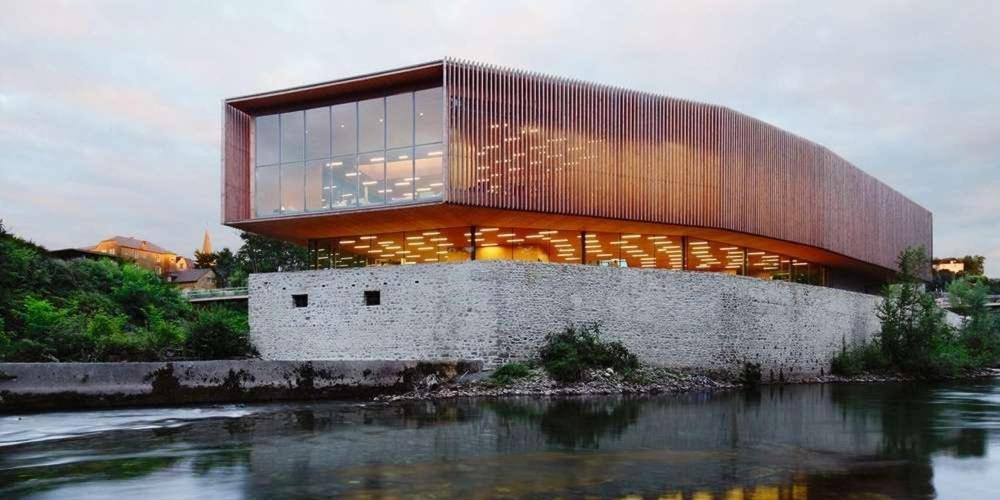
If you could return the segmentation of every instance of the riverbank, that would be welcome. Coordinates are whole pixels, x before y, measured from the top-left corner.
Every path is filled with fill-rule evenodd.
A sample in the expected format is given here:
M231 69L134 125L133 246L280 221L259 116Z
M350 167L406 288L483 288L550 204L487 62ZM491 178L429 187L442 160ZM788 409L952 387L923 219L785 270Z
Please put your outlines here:
M411 390L405 393L377 396L376 400L385 402L430 399L445 399L471 397L492 398L514 396L565 396L631 394L673 394L690 392L732 390L742 386L739 382L702 373L686 372L651 366L643 366L628 374L616 373L613 369L589 370L580 382L565 384L556 381L540 368L532 368L527 375L504 383L491 378L489 371L465 377L458 377L451 381L442 381L432 376L425 377Z
M374 400L384 402L462 398L491 398L521 396L551 397L555 396L679 394L693 392L725 391L747 387L742 381L729 377L643 365L636 371L627 375L616 373L612 370L589 370L581 382L566 384L556 381L540 368L532 368L528 375L503 383L491 378L491 371L445 380L430 375L421 380L409 391L399 394L387 394L376 396ZM764 383L760 385L863 384L942 381L901 374L877 374L871 373L850 377L826 375L779 383ZM947 380L956 381L989 378L1000 378L1000 369L980 369Z
M78 409L95 409L134 406L167 406L204 403L250 403L294 400L369 399L378 395L404 393L429 377L441 380L451 380L463 374L480 372L483 363L476 361L441 361L437 362L409 361L269 361L248 359L232 360L168 362L73 363L0 363L0 413Z
M608 369L588 370L580 382L565 384L556 381L540 368L529 369L525 376L498 380L482 368L481 361L310 361L219 360L160 363L0 363L0 413L109 408L132 406L169 406L204 403L246 403L303 400L363 399L383 402L464 398L493 398L515 396L555 397L559 396L673 394L735 390L743 386L741 381L722 375L670 369L645 365L627 374ZM929 382L923 378L896 374L867 374L854 377L827 375L785 383L798 385L860 383ZM985 369L967 373L951 380L1000 378L1000 369Z

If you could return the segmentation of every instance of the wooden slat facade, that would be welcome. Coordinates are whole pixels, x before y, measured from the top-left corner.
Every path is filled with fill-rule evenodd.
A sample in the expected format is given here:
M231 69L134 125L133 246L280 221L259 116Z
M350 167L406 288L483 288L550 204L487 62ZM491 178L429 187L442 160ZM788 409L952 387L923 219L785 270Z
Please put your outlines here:
M222 168L222 220L225 222L251 219L252 184L251 154L253 121L250 115L228 104L223 104L224 118Z
M359 224L382 230L403 230L401 224L430 228L434 224L493 224L522 222L524 227L571 228L607 231L615 226L655 232L655 228L758 247L805 257L802 251L809 246L828 256L810 254L815 261L841 267L841 258L893 270L897 254L909 245L923 245L932 253L932 220L931 213L825 148L756 119L727 108L607 86L449 59L439 62L300 88L227 100L224 107L222 219L228 225L300 242L357 231ZM253 220L252 156L254 115L426 84L436 78L443 82L445 94L446 168L444 205L429 209L404 205ZM406 215L424 214L420 221Z
M463 61L445 60L445 89L448 99L449 158L447 202L469 206L583 216L727 230L812 246L893 270L898 252L912 245L923 245L932 253L932 213L821 146L731 109L612 87Z

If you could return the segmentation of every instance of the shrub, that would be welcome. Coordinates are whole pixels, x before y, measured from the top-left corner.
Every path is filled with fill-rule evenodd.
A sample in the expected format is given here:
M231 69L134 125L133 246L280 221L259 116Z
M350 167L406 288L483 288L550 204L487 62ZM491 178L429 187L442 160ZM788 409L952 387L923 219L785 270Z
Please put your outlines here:
M249 329L246 315L220 306L214 306L198 310L193 320L189 323L187 344L190 351L205 359L220 359L252 356L256 353L249 340Z
M248 346L245 310L218 314L196 313L180 293L154 273L130 263L120 263L110 259L63 261L49 257L43 248L0 230L0 360L33 362L48 361L128 361L170 359L180 353L194 358L207 359L247 354ZM196 342L189 342L188 328L194 328L200 335ZM210 347L205 353L197 350L201 346Z
M847 377L857 376L866 371L880 371L889 368L888 364L882 354L880 346L875 342L865 342L849 348L845 345L842 349L833 359L831 365L831 373Z
M927 367L924 369L922 374L933 377L950 377L958 375L967 370L977 367L965 346L956 341L948 341L934 347L929 358Z
M530 368L524 364L515 362L513 363L508 363L503 365L493 372L491 379L495 382L501 385L508 385L521 378L527 377L531 372Z
M963 277L952 282L948 287L949 300L953 309L964 316L958 335L959 339L971 357L970 361L974 364L980 366L991 366L1000 361L1000 324L996 314L986 307L987 300L990 290L988 282L981 277Z
M24 300L20 315L23 323L23 335L14 341L11 349L13 361L66 361L76 359L78 353L92 353L93 344L85 333L80 318L73 315L70 310L53 306L48 300L29 297Z
M598 325L592 324L579 327L569 326L561 331L548 334L540 354L543 366L552 377L561 382L572 382L581 380L587 369L610 368L625 374L637 368L638 361L635 355L631 353L619 342L606 342L601 339Z
M760 363L754 363L747 361L745 361L741 370L739 379L740 383L747 386L756 387L762 382L762 371Z
M945 322L945 311L938 307L933 297L924 290L919 274L928 264L924 248L917 247L908 249L901 253L897 262L900 270L897 283L887 286L883 292L883 300L878 309L878 315L882 323L881 331L873 342L842 350L832 361L832 372L842 375L851 376L866 371L894 369L907 373L933 377L949 377L958 375L967 370L989 366L1000 360L1000 332L996 318L985 306L989 283L980 278L965 278L953 282L948 289L952 307L966 315L958 331Z

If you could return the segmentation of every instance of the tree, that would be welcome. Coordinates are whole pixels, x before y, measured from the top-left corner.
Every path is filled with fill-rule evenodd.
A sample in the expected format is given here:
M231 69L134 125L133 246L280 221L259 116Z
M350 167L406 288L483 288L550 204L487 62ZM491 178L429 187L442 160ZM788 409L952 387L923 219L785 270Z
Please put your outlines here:
M246 281L246 274L235 254L227 247L214 253L214 269L216 276L218 286L223 288L227 287L244 286Z
M197 250L194 252L195 260L195 268L200 269L211 269L215 267L216 255L215 253L203 253Z
M908 248L901 253L897 261L898 268L897 283L886 286L883 292L883 300L877 309L882 325L879 341L883 355L889 363L905 371L918 371L935 365L933 354L936 348L949 342L951 334L950 328L944 320L944 311L937 306L933 297L923 289L923 284L919 276L930 264L923 246Z
M283 272L304 270L309 268L309 252L305 247L259 235L246 232L242 232L241 237L243 245L237 253L237 258L244 270L248 273Z
M986 307L990 290L989 281L980 276L960 278L951 283L948 288L949 300L953 310L963 316L960 332L960 337L970 354L977 358L977 365L993 365L1000 359L1000 325L995 314Z
M980 276L984 274L985 257L978 255L967 255L962 258L962 262L964 267L963 274L966 276Z

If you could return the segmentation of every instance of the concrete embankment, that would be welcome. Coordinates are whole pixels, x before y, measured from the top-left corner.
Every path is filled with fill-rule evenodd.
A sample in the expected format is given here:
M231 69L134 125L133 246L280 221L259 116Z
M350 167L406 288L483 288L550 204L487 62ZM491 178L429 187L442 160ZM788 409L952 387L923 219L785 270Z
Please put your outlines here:
M441 381L453 380L466 374L481 371L481 361L293 361L221 360L206 361L120 363L0 363L0 412L11 412L146 405L165 405L199 403L222 403L312 399L362 398L403 392L430 375Z

